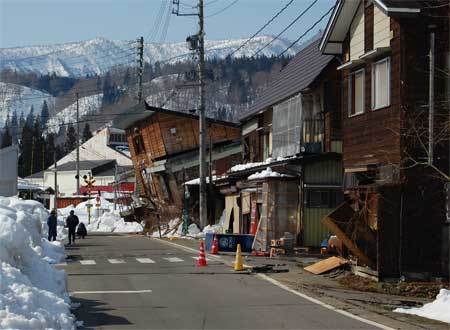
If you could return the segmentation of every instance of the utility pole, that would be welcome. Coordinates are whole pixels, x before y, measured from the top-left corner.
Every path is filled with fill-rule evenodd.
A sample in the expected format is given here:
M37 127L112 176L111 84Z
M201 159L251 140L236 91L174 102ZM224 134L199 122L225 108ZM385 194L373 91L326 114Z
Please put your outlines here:
M206 129L205 106L205 58L204 39L205 35L204 26L204 0L198 0L198 13L179 13L179 0L172 0L175 7L172 12L178 16L199 16L199 30L197 34L189 37L185 40L189 43L189 50L197 51L199 60L198 66L199 92L199 172L200 184L199 207L200 225L202 229L208 224L207 215L207 191L206 178L207 174L206 159Z
M79 114L79 94L77 91L76 96L76 126L77 130L76 137L76 188L77 196L81 195L80 194L80 182L79 173L80 175L79 168L79 147L80 135Z
M207 174L206 167L206 138L205 102L205 84L204 80L205 62L204 39L205 34L204 29L204 4L203 0L199 0L199 31L198 35L199 39L199 92L200 96L199 113L199 141L200 145L199 152L199 156L200 196L199 205L200 225L204 228L207 224L207 200L206 181L205 179Z
M54 209L57 211L58 208L57 205L58 187L57 182L57 163L56 150L54 150Z
M144 42L144 38L141 36L138 40L138 54L139 58L138 61L139 65L138 74L138 81L139 85L138 90L138 103L142 103L142 89L143 71L143 67L144 63L143 58Z
M429 124L428 126L429 130L428 153L428 164L431 165L433 164L434 156L434 95L434 87L435 65L435 32L432 30L430 33L430 40L429 63L429 120ZM430 28L434 29L434 26L430 26Z

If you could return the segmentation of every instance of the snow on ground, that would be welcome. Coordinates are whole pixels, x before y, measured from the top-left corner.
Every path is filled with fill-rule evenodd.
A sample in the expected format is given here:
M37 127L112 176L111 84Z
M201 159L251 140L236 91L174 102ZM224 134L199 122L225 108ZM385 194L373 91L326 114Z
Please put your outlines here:
M177 218L170 220L166 228L161 228L161 236L165 238L183 238L187 239L198 238L205 238L207 233L223 233L223 226L225 219L226 213L224 209L218 223L219 224L209 225L205 226L201 231L197 225L193 223L189 225L187 235L183 235L183 227L180 219ZM157 231L153 232L151 236L153 237L160 238L158 229Z
M42 204L35 201L25 201L15 197L0 197L0 329L74 329L74 317L70 311L70 299L67 292L65 271L56 269L51 263L58 263L65 258L63 245L59 242L48 242L46 238L46 221L49 214Z
M430 319L432 319L448 323L450 323L450 290L441 289L439 293L434 301L423 306L419 308L398 308L393 311L395 312L416 315Z
M69 215L71 210L78 216L79 220L85 224L88 232L104 232L129 233L142 232L143 228L141 224L134 222L125 222L120 215L119 207L114 211L114 204L101 197L100 202L101 208L95 208L96 201L95 198L79 204L75 207L71 205L67 207L58 210L64 219ZM87 204L89 203L95 206L91 208L91 214L90 225L88 219L88 213Z
M286 177L290 177L289 175L283 174L277 173L279 172L274 171L269 167L267 167L266 170L260 171L262 172L257 172L253 174L248 177L248 180L255 180L267 178L273 178Z

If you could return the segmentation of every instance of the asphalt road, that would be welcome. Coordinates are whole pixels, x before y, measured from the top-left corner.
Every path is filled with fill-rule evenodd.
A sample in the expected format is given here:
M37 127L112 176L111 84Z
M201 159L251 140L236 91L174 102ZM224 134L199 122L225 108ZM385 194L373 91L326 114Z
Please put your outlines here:
M67 253L73 260L64 267L68 275L68 286L71 293L72 301L82 303L74 312L78 320L84 321L84 328L91 329L345 329L374 329L375 327L338 313L297 296L253 275L235 273L230 267L217 260L207 262L209 267L199 268L195 266L194 254L157 240L143 237L129 236L95 235L76 242L76 246L67 248Z

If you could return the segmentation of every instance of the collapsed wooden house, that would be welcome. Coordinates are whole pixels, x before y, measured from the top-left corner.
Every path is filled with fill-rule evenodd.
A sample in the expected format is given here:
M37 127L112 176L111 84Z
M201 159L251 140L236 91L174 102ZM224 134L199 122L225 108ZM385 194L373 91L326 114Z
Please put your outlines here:
M132 159L136 175L137 190L141 196L154 211L149 216L149 220L155 220L151 215L157 216L159 221L166 223L172 219L181 216L184 199L184 182L198 178L199 174L198 170L199 158L198 154L199 142L198 116L186 112L174 111L153 107L145 103L130 109L129 117L122 120L120 124L126 131ZM207 118L206 138L209 143L207 160L211 175L220 175L235 163L239 163L241 155L241 147L239 139L240 131L237 124L213 119ZM198 199L195 194L191 194L192 198L189 199L192 221L197 218ZM216 217L215 209L211 208L209 216L212 222ZM213 205L215 200L211 199L209 204ZM219 207L217 212L222 211Z
M432 7L428 1L364 0L338 0L321 41L320 48L323 54L337 55L342 63L337 69L341 73L342 101L344 187L348 201L324 219L324 223L341 238L360 264L372 267L381 278L418 275L442 275L449 267L440 267L448 263L448 241L443 234L449 230L445 220L445 207L444 182L448 181L449 103L449 77L438 73L434 78L435 109L433 159L428 149L429 134L428 130L430 83L429 57L431 34L435 39L434 54L436 70L449 73L449 1L433 1Z

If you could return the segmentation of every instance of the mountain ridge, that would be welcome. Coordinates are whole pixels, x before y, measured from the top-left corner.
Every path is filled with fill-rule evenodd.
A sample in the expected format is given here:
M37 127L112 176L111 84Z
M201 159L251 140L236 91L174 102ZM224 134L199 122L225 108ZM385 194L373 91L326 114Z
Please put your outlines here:
M121 40L113 40L102 37L98 37L88 40L48 45L42 45L24 46L0 49L0 57L4 60L0 61L0 70L5 69L16 70L22 72L34 72L40 74L54 74L65 77L80 77L88 75L102 75L116 66L133 66L137 57L136 44ZM144 52L144 61L153 64L157 62L175 62L190 58L185 42L176 42L174 43L145 43ZM235 39L211 40L205 41L206 54L207 58L223 58L247 40L247 38ZM232 57L239 57L250 56L273 39L273 36L263 35L254 38L242 49L235 53ZM290 41L281 38L275 40L259 54L269 56L277 55L290 45ZM294 46L285 54L292 57L298 50L298 46Z

